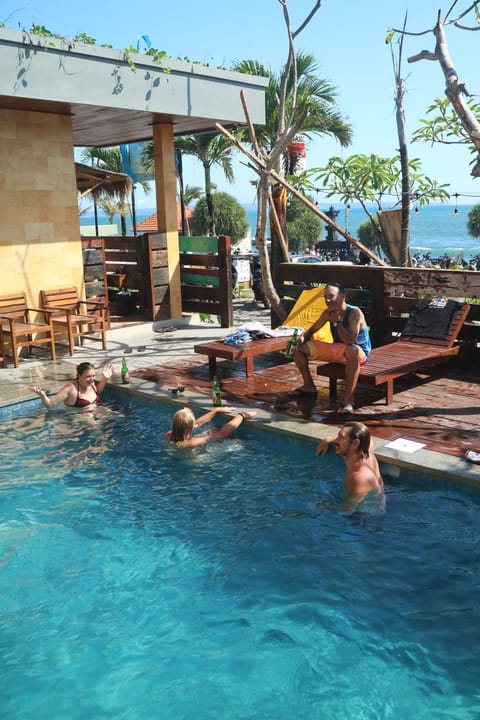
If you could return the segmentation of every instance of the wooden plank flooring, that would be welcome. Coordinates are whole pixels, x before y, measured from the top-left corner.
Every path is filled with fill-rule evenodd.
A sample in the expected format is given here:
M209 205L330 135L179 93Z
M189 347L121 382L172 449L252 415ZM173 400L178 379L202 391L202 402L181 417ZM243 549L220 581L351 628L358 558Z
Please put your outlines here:
M356 410L352 418L366 423L372 435L387 440L393 440L400 437L424 443L427 449L455 456L461 456L466 448L472 447L480 452L480 385L479 356L470 358L468 363L460 358L454 358L439 366L397 379L393 404L386 406L381 392L374 388L358 386L356 396ZM318 389L317 397L289 398L287 393L302 383L295 364L284 360L280 354L273 353L256 359L255 375L245 378L244 363L218 360L218 374L225 403L232 404L240 403L252 406L262 407L285 413L302 421L322 422L339 426L346 419L335 412L339 405L329 399L327 379L320 378L312 373ZM165 387L176 387L182 385L188 390L209 395L211 387L207 358L193 356L148 368L138 369L131 374L159 382ZM343 383L339 380L339 398L342 399Z

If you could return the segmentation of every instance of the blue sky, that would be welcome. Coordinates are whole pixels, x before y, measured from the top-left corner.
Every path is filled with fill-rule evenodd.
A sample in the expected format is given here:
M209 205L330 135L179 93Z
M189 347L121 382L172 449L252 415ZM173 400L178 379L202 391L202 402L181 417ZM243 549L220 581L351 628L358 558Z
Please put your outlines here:
M12 29L29 28L34 21L69 39L82 31L95 38L98 44L109 43L120 49L136 45L141 35L148 35L154 47L176 57L227 67L237 60L255 58L277 71L285 62L288 48L282 9L278 0L244 0L240 3L218 0L173 2L150 0L130 4L84 0L80 3L60 3L56 0L39 0L19 9L19 2L3 0L0 20ZM384 40L389 28L402 26L406 10L408 14L407 28L416 33L433 29L439 8L447 12L452 0L419 0L396 3L380 0L323 0L322 6L306 30L297 38L296 49L311 53L318 59L321 76L331 81L338 89L338 106L353 126L355 135L353 144L343 151L335 141L319 137L308 146L307 167L323 166L331 155L361 153L393 156L398 146L393 98L394 80L390 51ZM480 195L480 181L470 177L468 150L460 146L410 145L410 156L422 159L424 173L442 183L450 183L450 193L460 193L459 203L476 203ZM406 83L405 107L408 137L416 129L428 105L444 94L444 76L438 63L426 61L408 64L405 60L402 73ZM452 26L447 29L447 39L451 57L461 80L473 95L479 95L478 64L480 33L463 31ZM253 173L236 160L235 165L236 182L230 186L220 173L212 173L218 189L231 193L242 203L254 202L254 191L250 183ZM404 47L404 59L424 49L434 50L433 33L407 38ZM295 29L313 5L313 0L289 0L292 24ZM186 159L184 165L185 184L203 186L202 170L196 162ZM143 197L141 193L137 200L139 206L154 205L154 195ZM461 1L459 7L466 7L467 0Z

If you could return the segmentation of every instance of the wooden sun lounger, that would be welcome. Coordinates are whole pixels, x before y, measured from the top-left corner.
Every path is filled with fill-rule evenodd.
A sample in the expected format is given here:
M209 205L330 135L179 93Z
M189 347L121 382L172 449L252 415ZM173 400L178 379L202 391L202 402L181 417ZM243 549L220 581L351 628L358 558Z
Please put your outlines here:
M392 404L394 392L394 379L440 363L447 358L458 354L460 346L455 343L470 309L469 304L463 304L457 311L450 325L448 336L445 340L414 337L406 337L392 343L373 349L367 362L360 368L359 384L385 387L386 405ZM337 379L345 379L345 366L337 363L327 363L317 366L317 375L329 377L329 388L331 397L335 397L337 389Z
M229 360L244 360L246 376L249 377L254 373L254 360L255 356L277 351L285 351L291 336L287 335L288 336L274 337L256 340L238 345L228 345L221 341L215 341L198 344L194 346L194 352L207 355L209 360L209 372L211 379L217 372L216 359L221 358Z

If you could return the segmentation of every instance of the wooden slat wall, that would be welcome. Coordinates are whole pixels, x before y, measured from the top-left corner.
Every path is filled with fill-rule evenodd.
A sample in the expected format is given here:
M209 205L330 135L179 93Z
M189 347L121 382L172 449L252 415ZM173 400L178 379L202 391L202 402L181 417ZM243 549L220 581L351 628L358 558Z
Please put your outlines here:
M230 236L196 238L186 237L180 237L180 260L182 307L184 311L216 315L220 317L221 327L231 327L233 323L233 302L231 244Z
M419 298L427 296L441 296L460 300L465 302L480 299L480 272L463 270L438 270L434 269L328 265L289 263L281 263L279 273L280 282L279 291L280 297L291 298L284 301L287 310L303 288L335 281L347 288L347 301L360 306L365 313L370 327L374 346L382 345L403 329L409 313ZM468 318L459 336L461 340L480 343L480 310L480 304L472 304ZM277 318L272 318L272 323L278 323Z
M81 241L84 272L85 295L88 300L88 298L99 297L106 298L107 294L106 289L107 285L105 263L105 255L103 238L99 237L93 237L91 238L83 237Z

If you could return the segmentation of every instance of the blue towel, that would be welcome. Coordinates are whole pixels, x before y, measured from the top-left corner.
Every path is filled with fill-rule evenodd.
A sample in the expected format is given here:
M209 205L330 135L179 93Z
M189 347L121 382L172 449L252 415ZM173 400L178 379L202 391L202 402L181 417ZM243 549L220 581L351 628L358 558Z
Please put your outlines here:
M224 343L228 345L235 345L247 343L252 341L252 337L248 332L239 330L228 335L224 338Z

